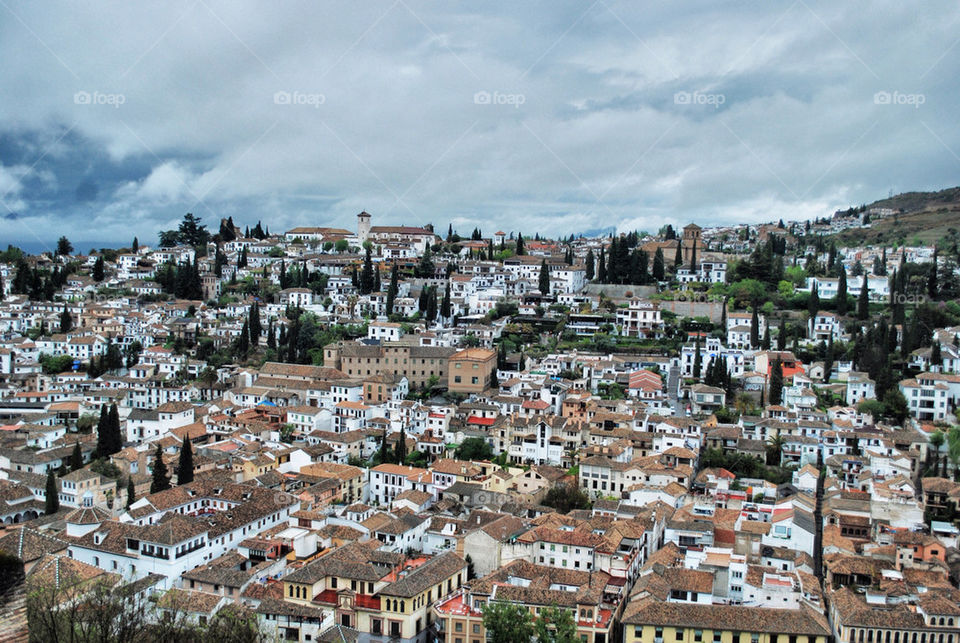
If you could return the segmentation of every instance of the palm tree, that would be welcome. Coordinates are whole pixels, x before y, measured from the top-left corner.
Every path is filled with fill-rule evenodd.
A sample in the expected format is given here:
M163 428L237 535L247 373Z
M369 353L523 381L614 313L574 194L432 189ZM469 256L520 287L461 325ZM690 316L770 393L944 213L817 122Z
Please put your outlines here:
M780 466L782 450L785 441L779 429L772 435L768 438L767 445L767 464L773 466Z
M934 448L934 453L933 457L934 459L933 468L934 474L935 476L939 469L940 453L940 449L945 441L945 435L938 429L930 435L929 440L930 445Z

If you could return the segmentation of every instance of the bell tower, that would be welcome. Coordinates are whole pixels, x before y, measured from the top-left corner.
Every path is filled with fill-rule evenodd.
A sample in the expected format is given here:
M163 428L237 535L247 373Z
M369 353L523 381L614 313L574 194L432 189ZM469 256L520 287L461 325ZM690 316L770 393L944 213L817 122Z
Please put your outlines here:
M365 211L363 211L357 215L358 221L358 237L361 243L367 241L369 237L371 228L371 215Z

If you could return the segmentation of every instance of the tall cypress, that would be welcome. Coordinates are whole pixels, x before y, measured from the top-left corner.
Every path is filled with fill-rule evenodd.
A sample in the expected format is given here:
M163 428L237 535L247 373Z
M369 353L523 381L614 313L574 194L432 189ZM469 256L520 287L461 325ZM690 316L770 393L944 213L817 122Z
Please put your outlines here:
M605 251L603 247L601 247L599 256L597 272L597 281L602 284L607 282L607 278L605 260Z
M189 436L185 436L183 442L180 452L179 457L177 473L177 481L178 485L183 485L192 482L194 478L192 448Z
M865 320L869 318L869 293L867 275L863 274L861 289L858 299L857 316L859 320Z
M549 269L545 259L542 259L538 281L538 286L540 291L543 296L547 296L550 292L550 282Z
M52 468L47 471L45 494L45 508L44 513L48 515L56 513L60 507L56 477Z
M656 281L663 281L665 278L665 263L663 251L661 247L658 247L655 253L653 264L652 275Z
M838 315L845 316L847 313L848 304L847 299L847 285L846 270L841 267L838 283L838 288L835 303L835 308Z
M772 405L778 405L782 403L783 377L782 363L779 357L773 363L770 379L769 402Z
M158 442L155 452L150 493L155 493L166 490L170 488L170 480L166 465L163 460L161 447Z
M389 315L393 314L395 302L398 292L398 265L394 263L391 270L391 280L388 288L386 300L386 314Z
M128 508L132 505L135 500L135 485L133 480L132 475L127 477L126 500L126 507Z
M587 281L593 281L595 274L595 258L592 249L589 249L587 254L585 263L586 277Z

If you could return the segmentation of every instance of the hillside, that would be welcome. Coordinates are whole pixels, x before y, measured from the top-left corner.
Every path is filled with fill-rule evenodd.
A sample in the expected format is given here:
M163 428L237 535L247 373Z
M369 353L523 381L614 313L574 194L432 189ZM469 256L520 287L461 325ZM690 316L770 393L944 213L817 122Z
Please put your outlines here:
M960 186L935 192L910 192L897 195L868 204L867 209L878 208L887 208L895 210L898 214L881 219L875 219L869 228L857 228L846 230L836 235L842 242L864 244L913 244L932 243L948 237L956 236L960 230Z

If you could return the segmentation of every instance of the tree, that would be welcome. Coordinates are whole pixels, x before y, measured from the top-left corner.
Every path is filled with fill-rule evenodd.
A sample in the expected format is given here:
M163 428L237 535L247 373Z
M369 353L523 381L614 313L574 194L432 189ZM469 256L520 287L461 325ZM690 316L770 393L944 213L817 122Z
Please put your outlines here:
M394 307L396 298L398 294L398 265L394 263L391 270L391 278L387 293L386 304L386 314L389 315L393 314Z
M152 479L150 491L151 494L170 489L170 479L166 465L163 460L163 453L160 444L158 443L155 451L152 474Z
M808 302L808 311L810 318L815 317L820 308L820 304L818 286L814 283Z
M435 273L435 266L432 259L430 247L427 246L415 270L415 276L422 278L432 278Z
M770 380L769 403L772 405L778 405L782 403L783 377L782 361L778 358L774 360L771 371Z
M786 350L786 341L787 337L785 316L781 316L780 323L778 331L777 340L777 350L782 351Z
M523 605L499 601L490 601L481 608L483 619L483 624L486 634L488 643L529 643L533 638L535 633L530 610Z
M751 348L756 349L760 344L759 319L759 315L757 302L754 302L751 319L750 340Z
M546 262L546 259L542 259L538 282L538 286L540 291L543 296L549 295L550 291L550 282L549 269Z
M91 278L96 282L102 282L105 278L105 271L104 260L102 256L98 256L95 262L91 272Z
M769 466L779 466L781 462L782 450L785 440L779 429L767 440L766 451L766 464Z
M360 289L360 294L368 294L373 292L375 283L371 253L372 253L370 242L365 243L365 255L359 281Z
M683 262L682 255L682 241L678 241L675 254L674 261L674 268L677 268L681 266Z
M45 508L44 513L48 515L56 513L60 507L57 483L54 471L51 467L47 473L45 493Z
M64 308L60 316L60 333L69 333L73 326L73 322L72 317L68 309L67 305L64 305Z
M927 284L928 296L933 300L939 299L938 278L938 247L934 246L932 261L929 271Z
M445 290L440 309L440 316L445 319L450 319L452 310L451 303L451 298L450 283L448 279Z
M599 257L597 271L597 281L600 283L607 283L605 256L605 251L603 247L601 247Z
M572 610L559 608L555 605L540 609L539 617L535 620L535 630L537 643L579 643L580 639Z
M70 460L70 471L77 471L83 467L83 458L81 448L78 440L75 444Z
M374 459L380 463L390 463L393 461L390 447L387 438L387 433L385 429L381 436L381 445L379 450Z
M201 218L194 215L188 212L184 216L180 224L178 231L178 240L181 244L195 246L205 245L208 240L210 235L205 226L201 224Z
M543 504L554 508L560 513L565 514L574 509L584 509L589 508L590 504L589 498L575 483L565 483L550 488L544 499Z
M942 350L940 342L934 342L934 343L931 349L930 360L930 366L938 366L942 365Z
M132 475L127 478L126 499L126 507L128 508L132 505L135 500L135 486Z
M655 253L652 271L653 278L657 281L663 281L665 278L665 266L662 248L658 247Z
M847 287L846 270L841 268L838 283L838 288L835 300L835 308L838 315L845 316L847 313L847 307L848 303L847 298Z
M857 314L858 319L865 320L869 318L869 293L867 277L865 273L862 278L862 284L858 299Z
M698 332L696 336L694 359L692 369L692 376L695 378L700 378L702 369L702 359L700 347L700 333Z
M397 464L403 464L408 454L407 449L405 431L402 426L399 434L394 456Z
M133 239L131 246L131 252L136 255L139 251L139 242L137 237L135 236Z
M589 249L586 258L585 263L586 277L587 281L593 281L595 274L595 258L592 249Z
M66 236L61 236L58 240L56 248L56 255L66 256L71 255L74 249L71 243Z
M248 332L250 345L256 348L259 344L260 338L262 331L262 323L260 317L260 312L259 303L255 301L251 304L248 317Z
M522 255L526 254L525 249L524 241L522 235L518 233L518 236L516 242L516 255Z
M177 485L183 485L192 482L194 478L194 468L191 442L188 435L185 435L182 446L180 450L177 473Z
M493 448L487 441L480 437L472 437L464 439L455 451L454 457L459 460L486 461L492 459L494 455Z
M888 389L883 398L884 410L884 415L889 418L895 421L898 425L902 425L908 414L908 403L902 392L895 388Z

